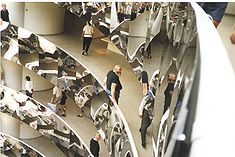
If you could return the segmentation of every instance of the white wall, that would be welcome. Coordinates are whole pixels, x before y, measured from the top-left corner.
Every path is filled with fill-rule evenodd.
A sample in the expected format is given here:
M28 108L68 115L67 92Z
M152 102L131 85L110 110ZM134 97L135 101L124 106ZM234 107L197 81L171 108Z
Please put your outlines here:
M65 9L51 2L26 2L25 5L25 15L24 28L29 30L35 33L40 34L57 34L63 32L64 28L64 23Z
M24 27L24 15L25 3L23 2L10 2L6 3L8 11L9 11L9 18L11 23L18 26L23 27Z
M227 14L231 14L235 15L235 2L229 2L227 7L226 12Z

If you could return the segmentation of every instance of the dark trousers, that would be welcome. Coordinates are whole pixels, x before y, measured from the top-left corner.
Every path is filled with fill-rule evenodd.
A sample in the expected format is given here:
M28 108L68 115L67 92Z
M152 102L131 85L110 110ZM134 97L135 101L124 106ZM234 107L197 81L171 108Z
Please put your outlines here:
M83 51L85 51L87 53L91 43L92 39L91 37L83 37Z
M169 106L170 106L171 102L171 96L165 95L165 99L164 108L163 115Z
M32 98L32 93L30 93L30 92L26 90L26 95Z
M141 136L142 144L146 144L146 139L147 129L150 125L152 120L149 118L148 112L145 108L143 111L143 112L141 124L140 130L139 131L141 132Z

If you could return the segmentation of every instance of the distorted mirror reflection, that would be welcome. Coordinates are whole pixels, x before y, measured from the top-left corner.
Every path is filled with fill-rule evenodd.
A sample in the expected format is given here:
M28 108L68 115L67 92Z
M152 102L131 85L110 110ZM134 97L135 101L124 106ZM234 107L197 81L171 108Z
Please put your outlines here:
M30 156L45 157L45 155L44 155L40 152L34 148L30 146L24 142L20 140L15 138L10 135L0 132L0 136L1 150L1 156ZM4 154L6 155L3 155Z
M4 59L10 60L14 62L18 62L19 61L18 46L18 27L8 23L3 23L1 26L1 57L6 58Z
M126 59L132 68L143 88L143 99L147 96L152 96L154 103L150 108L153 116L151 134L153 136L154 150L155 155L159 156L163 156L167 148L168 143L180 109L184 98L185 91L188 87L189 79L191 75L196 54L196 44L197 32L194 12L189 3L185 2L113 2L58 2L57 4L87 21L92 21L92 24L108 37ZM62 89L68 91L68 95L81 110L81 114L84 114L91 119L104 140L111 156L117 156L121 154L124 156L132 156L132 152L126 130L125 126L117 111L106 94L102 86L90 71L78 62L75 58L65 51L41 37L25 30L9 24L3 31L2 44L2 57L21 64L29 69L34 71ZM17 36L17 29L19 33L18 41L16 40Z
M88 156L88 152L82 143L78 136L61 118L53 112L52 106L47 107L47 106L42 104L31 98L30 98L22 93L1 85L0 87L1 97L1 116L9 116L28 125L31 128L36 130L40 132L44 136L49 138L61 149L64 154L75 154L83 156ZM7 127L3 127L0 131L7 132ZM3 125L5 123L4 118L1 117ZM15 131L20 131L19 129ZM7 120L10 121L10 118Z
M18 40L15 44L17 51L12 49L8 50L9 54L13 53L19 55L18 63L42 77L38 78L41 82L42 80L50 82L47 87L42 88L49 88L46 90L51 90L51 83L55 85L63 91L66 91L68 96L74 101L74 103L78 108L77 113L80 112L90 118L91 122L94 124L104 140L108 137L110 143L112 143L112 150L117 150L110 152L111 156L117 156L119 153L132 155L132 148L130 146L129 136L126 131L126 125L122 124L124 119L120 117L120 114L114 106L109 97L105 92L102 86L89 70L79 63L76 59L60 48L50 42L39 36L22 28L15 27L19 30ZM65 129L62 125L58 127L58 121L56 116L52 114L52 115L45 117L40 115L40 121L37 114L37 118L29 119L28 124L39 131L46 136L51 136L56 143L66 148L66 153L75 153L80 152L79 146L72 144L69 145L69 141L66 143L61 143L61 139L51 135L55 133L66 138L70 138L68 134L63 132L69 132L69 128ZM112 130L117 122L120 124L122 137L119 141L115 138L110 138L111 134L108 133L108 129ZM1 83L4 77L4 71L6 70L7 64L11 64L12 57L9 58L1 59L4 63L4 69L1 69ZM23 80L22 79L24 72L22 71L22 67L18 66L20 79L15 83L19 84L17 90L22 89L21 85ZM47 108L55 112L55 105L48 102L47 107L43 107L43 111L48 110ZM117 149L121 145L126 144L129 147ZM7 75L8 82L5 84L9 87L10 75ZM9 44L10 40L6 41L5 45ZM1 31L4 33L8 31L8 29ZM26 100L21 103L26 105ZM27 104L31 102L31 100L27 100ZM38 102L30 107L37 105L38 107ZM80 151L86 152L85 148ZM49 130L54 130L53 132L49 132ZM10 112L12 116L14 112ZM11 87L16 88L16 85ZM21 115L21 111L20 114L15 115Z

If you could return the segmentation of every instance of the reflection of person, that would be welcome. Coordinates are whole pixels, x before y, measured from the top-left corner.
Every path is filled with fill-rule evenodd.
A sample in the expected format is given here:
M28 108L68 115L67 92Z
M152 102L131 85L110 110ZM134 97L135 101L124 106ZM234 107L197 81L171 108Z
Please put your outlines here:
M6 4L2 4L1 7L2 7L1 14L1 18L3 21L10 22L9 17L9 13L7 9L6 8Z
M124 22L125 16L122 8L119 13L118 11L118 15L117 13L119 23L121 23L123 20Z
M67 98L66 91L63 91L62 93L62 97L60 101L61 117L62 116L66 116L65 113L66 110L65 105Z
M198 2L198 5L201 6L204 11L212 17L213 23L216 28L217 28L220 23L222 19L228 4L228 2Z
M0 85L5 85L5 81L4 72L2 70L1 72Z
M139 107L139 117L142 118L141 125L140 129L139 130L141 133L142 146L145 148L146 148L146 137L147 129L150 125L152 121L153 117L152 110L154 103L154 97L152 92L150 91L143 99Z
M150 86L149 84L150 88L151 92L152 91L155 96L156 94L156 93L158 86L158 81L159 83L158 79L159 75L159 73L160 72L156 71L159 72L154 75L153 76L150 82Z
M90 22L87 21L85 26L84 26L82 34L83 40L83 46L82 55L86 54L85 55L89 54L88 53L88 50L90 46L92 39L93 34L94 32L93 28L90 23Z
M100 147L98 141L99 141L101 137L100 134L96 134L96 136L90 140L90 150L92 154L93 155L95 156L93 157L99 157Z
M142 71L142 75L141 79L142 87L143 95L146 95L148 91L148 75L146 71Z
M235 31L231 34L230 39L232 44L235 44Z
M58 82L57 85L54 86L53 91L53 95L51 99L51 103L58 103L58 102L60 99L62 95L61 89L58 87Z
M34 86L33 82L32 82L30 77L28 76L25 77L26 81L25 86L26 91L26 95L32 98L33 90Z
M116 102L118 105L118 101L120 94L120 90L122 90L122 86L120 82L119 77L121 75L122 69L120 65L115 65L114 69L109 71L107 74L106 78L105 79L104 84L106 84L106 88L107 88L106 90L109 95L111 95L113 101L117 101Z
M172 73L171 72L168 76L168 84L164 92L165 98L164 106L164 110L163 113L165 112L170 105L171 104L171 100L174 88L175 81L176 79L176 75Z

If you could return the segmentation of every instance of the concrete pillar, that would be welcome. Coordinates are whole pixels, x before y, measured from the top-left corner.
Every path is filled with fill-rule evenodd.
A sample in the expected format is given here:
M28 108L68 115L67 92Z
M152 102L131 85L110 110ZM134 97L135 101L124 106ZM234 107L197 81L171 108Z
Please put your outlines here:
M13 117L6 115L8 114L4 114L0 112L0 132L7 133L7 134L17 138L21 137L20 136L20 121L18 119L12 118Z
M63 32L64 28L64 24L65 8L61 7L60 7L54 3L50 2L26 2L25 5L25 13L24 28L29 30L35 33L44 35L47 34L47 35L52 34L57 34Z
M6 3L8 11L9 11L9 18L11 23L20 27L24 27L24 17L25 7L25 3L23 2L10 2Z
M5 81L5 85L10 88L17 90L21 90L22 88L22 66L14 62L7 60L3 58L1 58L2 66L2 70L4 71Z

